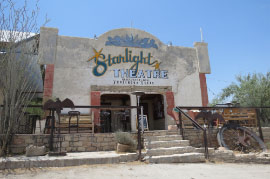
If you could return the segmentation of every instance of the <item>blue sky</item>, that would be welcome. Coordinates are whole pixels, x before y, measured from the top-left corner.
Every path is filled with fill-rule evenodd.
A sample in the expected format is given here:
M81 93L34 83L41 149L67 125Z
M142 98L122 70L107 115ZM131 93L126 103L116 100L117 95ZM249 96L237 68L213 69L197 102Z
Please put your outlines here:
M46 13L50 21L46 26L59 28L59 35L85 37L89 37L93 38L95 34L98 36L112 29L126 27L132 27L147 31L155 36L166 44L171 41L173 45L180 46L192 47L194 42L200 41L200 27L202 27L204 39L208 44L212 73L207 78L209 101L225 87L235 80L235 76L240 74L245 75L249 73L258 72L265 73L270 70L270 0L225 0L221 1L217 0L143 0L100 0L96 1L88 0L39 0L40 13L39 24L43 22ZM29 7L33 6L30 2Z

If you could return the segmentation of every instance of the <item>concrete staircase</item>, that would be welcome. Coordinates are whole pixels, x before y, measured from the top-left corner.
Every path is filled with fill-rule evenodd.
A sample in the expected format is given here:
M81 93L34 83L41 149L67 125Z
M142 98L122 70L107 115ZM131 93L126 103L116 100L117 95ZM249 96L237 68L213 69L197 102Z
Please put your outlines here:
M144 139L144 144L146 151L145 159L150 163L194 163L205 162L205 160L204 153L200 153L197 149L189 145L189 141L187 140L182 140L182 136L175 133L169 134L169 133L165 135L151 136L145 136Z

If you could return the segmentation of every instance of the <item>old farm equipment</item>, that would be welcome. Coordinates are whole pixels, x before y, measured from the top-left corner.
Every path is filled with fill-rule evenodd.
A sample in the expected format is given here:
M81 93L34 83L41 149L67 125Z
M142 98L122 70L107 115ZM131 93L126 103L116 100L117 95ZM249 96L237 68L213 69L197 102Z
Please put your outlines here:
M228 149L233 150L244 152L257 152L266 150L266 146L265 146L263 141L252 131L252 127L257 127L257 116L256 109L252 108L225 108L222 113L224 117L225 121L225 123L219 131L217 137L220 146L222 146Z
M251 127L257 127L257 117L255 109L247 108L225 108L222 110L216 110L215 112L209 111L202 111L196 115L195 120L199 120L203 119L203 124L209 127L217 126L219 129L217 136L218 141L219 145L227 149L232 150L243 152L258 152L266 150L266 146L265 146L263 141L252 131Z
M45 110L49 110L50 112L49 116L46 117L45 131L44 131L45 133L47 129L50 133L50 137L49 146L51 152L50 155L65 155L65 152L62 151L62 143L63 139L60 135L60 128L58 128L58 132L56 136L54 136L55 127L55 123L56 119L55 112L57 113L57 118L59 122L60 120L60 114L64 107L73 108L74 108L74 104L71 100L67 98L63 101L59 101L61 100L58 98L55 100L57 101L49 100L44 104L43 109ZM54 143L54 139L58 140Z
M220 146L224 147L227 149L244 152L246 153L251 152L257 152L264 151L266 150L266 146L265 146L263 141L253 132L249 129L238 124L232 123L227 123L220 129L217 135L217 138Z

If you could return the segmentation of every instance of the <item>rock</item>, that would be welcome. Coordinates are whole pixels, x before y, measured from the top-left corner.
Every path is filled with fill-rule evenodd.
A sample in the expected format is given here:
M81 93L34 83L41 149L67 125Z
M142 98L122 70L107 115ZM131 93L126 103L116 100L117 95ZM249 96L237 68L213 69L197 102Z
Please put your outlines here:
M211 156L213 161L217 161L220 162L218 161L233 162L235 160L235 156L233 152L233 151L225 149L224 151L222 148L218 150L215 150L213 154Z
M130 145L126 145L118 143L117 146L117 152L134 152L135 151L135 147Z
M38 146L30 145L26 147L26 155L27 157L36 156L42 156L46 154L46 147L44 146Z
M171 131L177 131L178 127L177 129L177 125L168 125L168 130Z
M262 152L258 155L261 157L270 157L270 152Z
M224 147L219 147L218 150L224 151L228 150Z

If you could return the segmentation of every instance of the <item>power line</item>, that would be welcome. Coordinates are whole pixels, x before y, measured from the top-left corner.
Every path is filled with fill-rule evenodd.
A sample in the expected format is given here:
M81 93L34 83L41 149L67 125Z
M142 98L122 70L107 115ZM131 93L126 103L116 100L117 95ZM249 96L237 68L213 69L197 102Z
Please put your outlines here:
M217 96L217 94L215 94L208 86L207 88L209 92L210 92L215 96Z
M207 77L207 79L215 80L215 81L229 83L233 83L225 80L222 80L214 78L209 77L211 78Z

